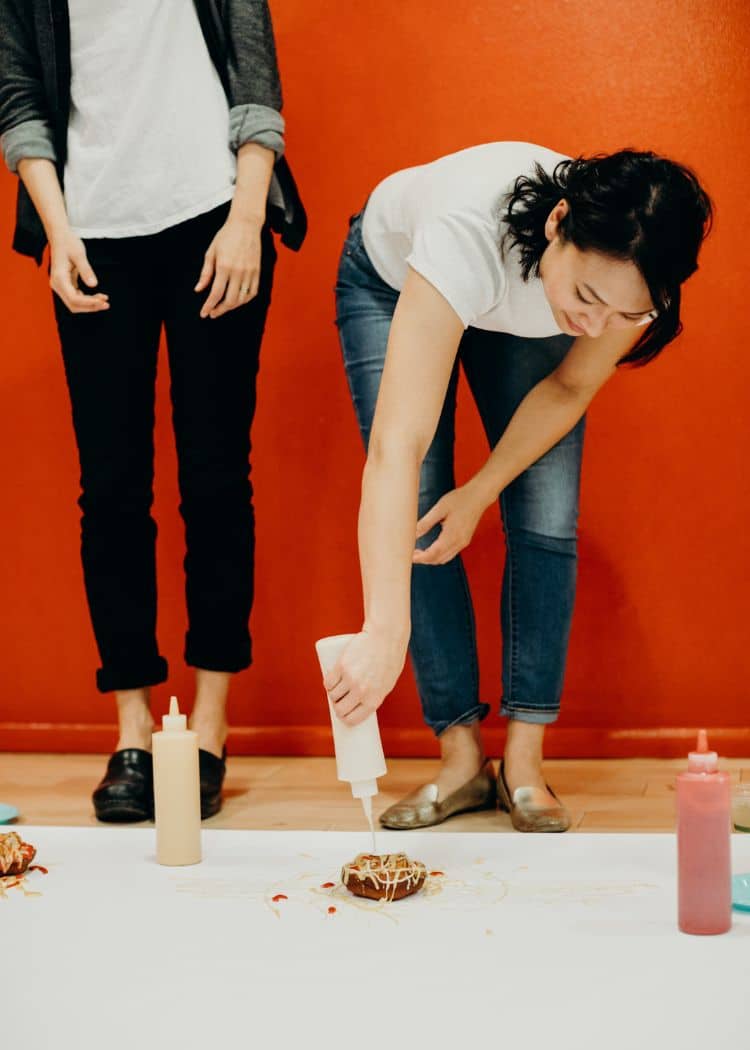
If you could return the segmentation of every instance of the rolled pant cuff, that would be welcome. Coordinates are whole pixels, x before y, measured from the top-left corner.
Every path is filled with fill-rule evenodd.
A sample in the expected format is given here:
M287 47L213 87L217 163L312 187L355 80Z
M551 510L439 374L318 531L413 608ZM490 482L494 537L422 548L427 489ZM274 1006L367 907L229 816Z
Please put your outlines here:
M152 660L139 665L132 665L127 668L117 668L103 667L96 671L96 680L97 690L102 693L139 689L161 684L168 679L168 663L162 656L157 656Z
M212 649L202 648L194 643L188 638L185 649L184 657L187 665L202 670L229 673L236 673L249 667L252 662L252 652L250 640L233 648L222 652Z
M448 729L458 725L468 725L478 721L482 721L490 711L490 705L482 703L474 707L463 713L457 718L449 722L444 721L438 722L430 721L426 719L428 725L438 737Z
M508 705L503 702L500 711L500 716L522 722L533 724L549 724L555 722L559 715L559 709L549 710L550 709L522 707L514 705Z

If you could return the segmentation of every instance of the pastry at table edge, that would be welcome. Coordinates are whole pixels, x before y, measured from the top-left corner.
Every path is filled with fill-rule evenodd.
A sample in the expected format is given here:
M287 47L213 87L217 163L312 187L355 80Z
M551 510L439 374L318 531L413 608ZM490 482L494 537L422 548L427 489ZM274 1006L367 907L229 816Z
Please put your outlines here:
M0 877L11 876L16 876L24 874L36 855L36 848L32 845L23 841L17 833L12 832L0 834Z
M425 865L418 861L410 860L404 853L386 855L360 854L353 861L342 868L341 879L344 886L354 895L371 899L393 901L415 894L423 887L427 874Z

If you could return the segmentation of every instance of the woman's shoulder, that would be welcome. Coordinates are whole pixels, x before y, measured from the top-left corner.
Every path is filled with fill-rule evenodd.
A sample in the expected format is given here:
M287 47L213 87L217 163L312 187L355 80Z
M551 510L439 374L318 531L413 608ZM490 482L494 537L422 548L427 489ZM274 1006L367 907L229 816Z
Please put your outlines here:
M489 231L496 231L498 216L504 197L512 191L517 179L524 176L533 176L538 165L550 174L557 164L567 159L566 155L535 143L507 141L480 144L447 155L405 174L403 186L415 209L422 217L441 212L472 216L480 226L483 222Z
M435 166L447 164L507 173L516 177L532 170L535 163L540 163L545 169L554 167L558 162L569 159L568 155L550 147L533 142L510 140L498 140L471 146L446 155L433 162Z

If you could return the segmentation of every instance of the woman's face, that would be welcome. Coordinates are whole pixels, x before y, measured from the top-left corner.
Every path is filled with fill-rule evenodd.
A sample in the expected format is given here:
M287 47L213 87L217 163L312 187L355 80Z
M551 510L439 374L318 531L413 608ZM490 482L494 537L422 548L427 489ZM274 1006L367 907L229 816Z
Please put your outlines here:
M545 233L549 243L540 260L540 274L546 296L558 326L569 335L597 337L610 328L628 328L647 323L655 317L655 310L646 282L633 262L617 260L593 251L581 251L569 242L562 242L557 227L568 211L568 203L562 199L552 211L545 226Z

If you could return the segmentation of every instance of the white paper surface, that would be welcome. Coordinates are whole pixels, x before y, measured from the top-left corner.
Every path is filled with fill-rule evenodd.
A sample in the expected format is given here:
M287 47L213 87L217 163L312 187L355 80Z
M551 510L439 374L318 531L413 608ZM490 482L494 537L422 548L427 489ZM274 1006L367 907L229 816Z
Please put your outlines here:
M488 1040L513 1049L730 1048L750 1046L750 916L736 913L731 934L700 939L678 933L676 920L675 840L671 835L528 835L379 833L379 851L403 851L442 873L417 897L385 905L353 899L338 883L341 864L371 847L367 833L208 831L203 834L204 862L189 868L161 868L155 864L153 828L20 828L49 874L34 873L0 900L2 1045L35 1050L104 1048L307 1047L462 1047ZM750 836L733 836L733 871L750 870Z

